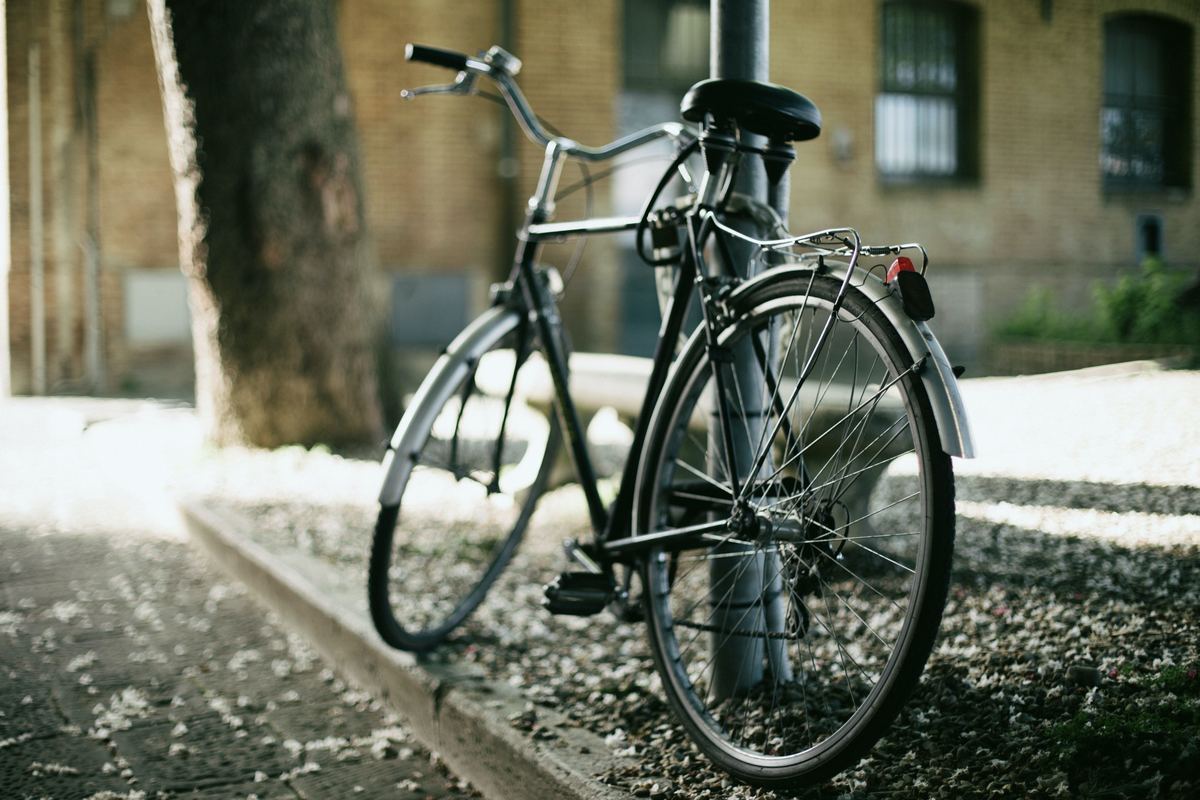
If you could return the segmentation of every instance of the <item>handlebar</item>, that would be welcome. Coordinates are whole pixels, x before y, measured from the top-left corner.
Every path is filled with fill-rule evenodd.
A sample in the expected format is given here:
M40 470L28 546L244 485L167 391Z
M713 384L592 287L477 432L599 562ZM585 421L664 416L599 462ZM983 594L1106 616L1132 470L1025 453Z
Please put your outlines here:
M454 51L412 43L408 43L405 49L405 59L409 61L423 62L459 71L467 69L468 56Z
M546 131L513 78L521 68L521 61L496 45L476 57L440 48L410 43L406 47L405 54L406 60L427 63L457 71L458 75L453 83L441 86L427 86L402 92L402 96L409 100L420 94L475 94L475 78L479 75L486 76L495 82L503 98L527 137L543 147L553 144L565 155L592 161L602 161L660 138L683 139L688 130L680 123L665 123L636 132L598 148L587 147L567 138L553 136Z

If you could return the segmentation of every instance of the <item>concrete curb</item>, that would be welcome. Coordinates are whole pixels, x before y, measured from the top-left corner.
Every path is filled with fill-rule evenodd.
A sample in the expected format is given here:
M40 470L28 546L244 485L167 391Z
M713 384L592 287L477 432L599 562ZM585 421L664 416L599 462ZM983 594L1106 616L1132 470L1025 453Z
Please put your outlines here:
M284 559L251 540L245 532L246 521L232 514L212 509L198 500L182 501L181 511L189 533L223 570L249 587L259 600L307 638L343 677L374 693L405 718L416 738L443 758L450 768L492 800L572 800L617 800L631 796L599 781L598 776L617 763L600 737L576 727L564 716L548 709L536 708L538 726L554 736L538 741L511 726L510 718L525 711L525 701L511 688L444 665L419 663L413 656L390 649L378 636L367 618L346 609L355 607L336 602L336 591L325 591L312 576L320 573L305 568L302 556Z

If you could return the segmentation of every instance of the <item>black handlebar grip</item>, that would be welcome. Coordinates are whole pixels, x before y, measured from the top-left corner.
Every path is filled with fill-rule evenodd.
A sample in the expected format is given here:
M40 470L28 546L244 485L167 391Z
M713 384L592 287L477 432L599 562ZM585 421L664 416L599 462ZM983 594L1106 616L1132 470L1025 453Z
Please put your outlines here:
M409 61L425 62L457 71L464 71L467 65L468 55L457 52L413 43L406 44L405 58Z

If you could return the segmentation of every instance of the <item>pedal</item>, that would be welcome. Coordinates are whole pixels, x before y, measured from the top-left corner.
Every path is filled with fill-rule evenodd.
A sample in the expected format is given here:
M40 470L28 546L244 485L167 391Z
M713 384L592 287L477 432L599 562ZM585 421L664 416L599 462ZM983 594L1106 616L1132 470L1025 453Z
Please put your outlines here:
M614 595L614 588L610 579L607 575L588 572L563 572L545 587L545 598L543 604L552 614L582 616L590 616L602 612L612 600Z

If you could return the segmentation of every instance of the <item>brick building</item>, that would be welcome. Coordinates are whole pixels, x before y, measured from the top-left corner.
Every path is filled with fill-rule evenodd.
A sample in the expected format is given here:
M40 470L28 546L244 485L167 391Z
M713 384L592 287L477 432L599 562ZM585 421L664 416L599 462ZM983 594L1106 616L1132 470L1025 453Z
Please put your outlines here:
M1066 305L1085 303L1092 284L1131 268L1147 252L1194 270L1200 245L1200 208L1194 190L1200 156L1200 62L1195 53L1200 6L1195 0L810 0L772 3L771 79L802 91L820 106L826 123L821 138L800 147L792 175L791 226L796 232L851 223L871 241L920 239L931 251L938 329L953 357L978 364L990 326L1017 306L1032 285L1048 285ZM363 151L368 210L379 264L378 289L393 298L391 339L402 353L434 346L484 304L486 284L505 269L514 221L532 185L541 155L505 122L504 111L479 99L424 98L412 104L400 100L400 87L445 80L443 70L403 64L402 42L414 40L473 52L502 40L526 62L520 80L537 111L569 136L591 144L675 115L680 94L707 71L707 8L703 0L462 0L451 14L435 0L339 0L340 33ZM0 314L0 391L8 377L15 393L70 391L186 391L191 378L185 287L177 269L173 196L146 13L141 0L7 0L5 17L8 204L0 230L9 269ZM646 269L636 263L625 240L596 241L590 244L569 291L567 314L580 346L644 352L657 314ZM591 204L597 213L632 212L654 168L643 164L595 185ZM584 191L559 206L563 218L583 211Z

